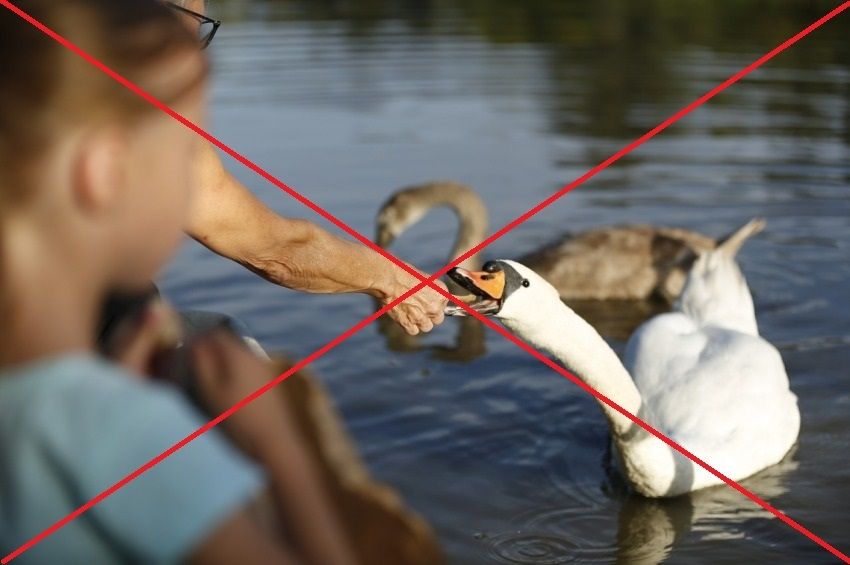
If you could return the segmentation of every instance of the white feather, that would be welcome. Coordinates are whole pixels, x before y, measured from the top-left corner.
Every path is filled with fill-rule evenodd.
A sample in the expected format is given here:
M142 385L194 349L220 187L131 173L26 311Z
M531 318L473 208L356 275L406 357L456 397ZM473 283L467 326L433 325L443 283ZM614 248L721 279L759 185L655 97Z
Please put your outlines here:
M582 380L630 412L637 415L726 476L738 481L780 461L797 440L800 418L796 397L791 391L783 362L777 349L758 335L752 297L733 256L745 238L764 225L751 222L716 250L706 253L697 260L674 312L657 316L640 327L628 342L624 365L595 330L559 300L557 292L544 280L522 264L504 260L530 282L528 288L517 288L507 297L497 317L520 337L551 353ZM720 479L631 422L627 417L599 402L609 423L623 474L637 491L651 497L672 496L722 483Z

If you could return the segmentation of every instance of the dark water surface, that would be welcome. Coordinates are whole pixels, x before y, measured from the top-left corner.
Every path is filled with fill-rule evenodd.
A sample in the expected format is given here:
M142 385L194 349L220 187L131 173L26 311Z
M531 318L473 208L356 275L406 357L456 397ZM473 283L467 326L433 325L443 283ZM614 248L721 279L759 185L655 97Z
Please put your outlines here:
M487 200L496 229L838 4L800 1L439 1L216 1L212 10L226 22L213 47L215 66L211 130L222 139L359 230L371 235L376 208L395 187L436 179L455 179L473 185ZM604 471L607 426L587 395L495 334L486 333L486 354L475 358L475 347L452 351L459 324L453 319L409 352L392 351L373 324L313 365L331 389L373 472L396 487L435 527L453 563L669 562L673 563L828 562L828 554L727 487L662 503L633 497ZM782 463L743 484L846 552L850 546L850 144L850 17L847 13L489 248L488 257L516 257L565 232L621 222L672 224L719 236L756 214L768 218L768 230L743 248L741 262L754 294L762 334L780 348L802 410L802 430L798 448ZM362 296L313 297L280 290L193 244L186 247L162 281L166 292L182 307L224 311L242 318L269 349L304 357L371 312L371 302ZM428 270L441 266L454 235L454 220L448 212L435 212L394 246L396 254ZM313 218L311 213L248 171L232 163L235 174L280 213ZM633 313L615 307L588 310L591 323L605 322L616 348Z

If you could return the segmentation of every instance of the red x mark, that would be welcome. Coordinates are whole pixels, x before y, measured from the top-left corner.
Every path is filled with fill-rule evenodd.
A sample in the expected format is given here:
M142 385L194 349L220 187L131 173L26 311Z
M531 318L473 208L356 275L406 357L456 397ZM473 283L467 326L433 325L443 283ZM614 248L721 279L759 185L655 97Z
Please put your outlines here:
M381 248L334 216L294 190L210 134L29 15L7 0L0 0L0 4L159 109L171 116L357 240L373 249L421 281L398 298L347 330L256 391L247 396L203 426L43 531L3 558L0 562L5 565L129 483L201 435L205 433L299 370L317 359L426 286L439 292L463 308L470 314L554 370L690 459L760 506L846 563L850 563L850 557L736 482L721 473L674 441L589 386L490 319L484 317L436 285L434 281L462 262L582 184L674 123L850 7L850 0L844 2L810 25L739 71L597 165L548 198L541 202L429 277L424 277L387 251Z

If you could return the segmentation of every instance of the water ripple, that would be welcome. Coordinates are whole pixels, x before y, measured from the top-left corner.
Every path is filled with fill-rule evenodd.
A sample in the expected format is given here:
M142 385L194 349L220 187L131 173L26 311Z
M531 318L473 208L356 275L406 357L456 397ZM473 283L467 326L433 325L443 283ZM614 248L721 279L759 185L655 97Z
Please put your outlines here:
M512 563L544 565L555 565L577 561L579 556L578 546L567 539L533 532L527 533L504 534L493 539L491 549L491 557Z
M627 3L548 0L529 2L439 1L312 2L308 0L219 0L209 5L225 24L210 53L214 58L213 112L215 133L359 230L371 230L376 209L394 187L445 177L470 183L482 194L496 229L567 183L821 14L817 3L774 0L680 3L655 0L627 10ZM741 250L741 264L756 299L761 332L780 348L803 413L799 470L747 480L745 484L839 547L850 547L846 517L850 475L846 461L850 415L848 408L850 237L850 70L845 34L835 21L749 77L494 244L487 257L516 257L564 232L620 223L668 224L719 236L751 216L766 216L769 228ZM706 562L816 561L817 548L728 488L662 503L635 497L604 473L608 426L589 397L496 335L486 334L487 355L463 364L444 363L424 350L406 354L386 347L379 334L368 328L320 360L313 368L329 385L372 472L394 486L437 529L451 563ZM363 297L316 297L285 293L195 246L186 248L164 279L163 290L182 308L224 310L243 319L271 350L289 350L300 359L371 312ZM439 267L454 234L454 216L434 214L395 244L393 251L422 268ZM622 303L578 312L609 335L625 339L641 315L629 316ZM232 172L279 212L291 216L305 213L263 180L232 166ZM421 343L445 343L455 330L445 325Z

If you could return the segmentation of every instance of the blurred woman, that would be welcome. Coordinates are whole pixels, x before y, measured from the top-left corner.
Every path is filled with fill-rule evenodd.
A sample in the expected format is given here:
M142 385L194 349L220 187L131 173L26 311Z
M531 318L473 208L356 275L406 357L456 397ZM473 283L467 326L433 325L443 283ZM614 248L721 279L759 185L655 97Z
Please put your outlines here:
M139 338L121 352L123 367L95 356L94 336L103 301L109 291L141 292L176 247L188 213L197 145L195 134L150 106L4 8L0 13L0 178L0 319L3 323L0 345L0 546L5 554L20 546L198 428L206 421L174 387L127 368L143 357ZM208 431L19 556L21 563L189 562L194 563L352 563L350 550L314 478L315 470L279 401L263 396L225 421L226 430L247 456L234 449L216 429ZM19 7L196 122L202 122L207 65L195 41L171 10L153 0L18 0ZM214 335L198 343L193 353L200 401L217 414L266 383L272 375L268 366L228 335ZM251 501L267 486L273 491L287 540L263 530L250 515ZM162 308L151 308L142 324L150 337L163 322Z

